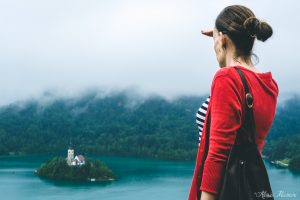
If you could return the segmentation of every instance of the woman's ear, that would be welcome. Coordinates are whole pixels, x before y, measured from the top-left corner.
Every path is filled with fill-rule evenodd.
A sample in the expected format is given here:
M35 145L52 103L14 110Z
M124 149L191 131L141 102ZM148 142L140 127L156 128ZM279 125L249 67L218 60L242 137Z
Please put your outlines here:
M226 44L227 40L225 35L221 32L219 32L220 36L221 36L221 40L222 46L225 50L226 48Z

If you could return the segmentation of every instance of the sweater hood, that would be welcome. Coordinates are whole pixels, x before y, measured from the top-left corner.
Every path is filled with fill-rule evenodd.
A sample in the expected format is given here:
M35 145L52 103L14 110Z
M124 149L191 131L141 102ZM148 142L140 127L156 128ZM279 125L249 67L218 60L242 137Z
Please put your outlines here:
M267 72L257 73L247 68L240 66L233 66L242 70L246 76L247 80L249 78L253 79L254 78L257 80L261 87L260 89L262 89L267 93L274 96L276 98L278 97L279 91L278 85L276 81L274 79L271 72L269 71ZM235 73L237 74L237 78L239 78L238 75L233 68L234 67L227 67L229 68L225 70L229 70L233 71L230 73ZM251 86L251 82L248 81L248 82Z

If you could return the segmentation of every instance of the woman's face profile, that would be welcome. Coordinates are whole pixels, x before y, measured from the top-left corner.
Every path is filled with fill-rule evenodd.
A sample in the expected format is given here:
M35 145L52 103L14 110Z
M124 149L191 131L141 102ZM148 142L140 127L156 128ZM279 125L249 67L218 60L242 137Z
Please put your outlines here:
M219 31L215 28L214 27L213 32L214 48L216 55L217 60L221 68L225 66L226 51L223 49L224 43L224 36L222 32L217 32Z

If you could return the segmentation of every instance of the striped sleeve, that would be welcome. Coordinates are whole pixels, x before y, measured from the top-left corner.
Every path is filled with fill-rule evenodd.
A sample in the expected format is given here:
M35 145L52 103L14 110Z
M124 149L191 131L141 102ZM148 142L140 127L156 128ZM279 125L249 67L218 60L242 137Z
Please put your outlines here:
M196 114L196 123L198 127L199 131L199 142L198 147L200 144L200 143L202 135L203 128L206 116L206 114L208 106L210 99L210 95L206 100L201 106L198 110Z

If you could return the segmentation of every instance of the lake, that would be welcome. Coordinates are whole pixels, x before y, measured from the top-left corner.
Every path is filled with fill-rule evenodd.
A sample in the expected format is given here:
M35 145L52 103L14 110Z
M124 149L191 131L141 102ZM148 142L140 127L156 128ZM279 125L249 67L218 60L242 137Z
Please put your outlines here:
M49 200L47 199L64 200L68 199L77 200L91 200L95 199L110 200L158 200L162 199L167 200L183 200L187 198L194 168L194 162L182 162L166 161L128 157L106 156L94 157L106 163L115 173L120 178L116 181L103 183L89 182L85 183L62 181L52 181L45 179L39 179L33 172L39 165L53 157L49 156L4 156L0 157L0 183L1 199L12 200ZM265 161L275 198L284 200L291 199L295 200L300 198L300 173L275 166Z

